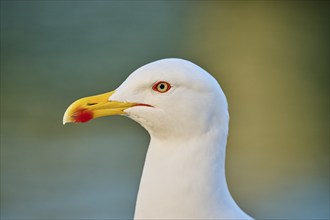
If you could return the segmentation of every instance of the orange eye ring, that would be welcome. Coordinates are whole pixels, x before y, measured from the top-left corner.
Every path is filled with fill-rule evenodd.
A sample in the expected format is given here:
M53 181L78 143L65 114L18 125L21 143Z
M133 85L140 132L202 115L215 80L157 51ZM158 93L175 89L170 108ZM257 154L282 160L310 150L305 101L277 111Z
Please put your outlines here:
M162 81L155 83L152 88L155 91L162 93L164 93L170 90L171 89L171 85L168 82Z

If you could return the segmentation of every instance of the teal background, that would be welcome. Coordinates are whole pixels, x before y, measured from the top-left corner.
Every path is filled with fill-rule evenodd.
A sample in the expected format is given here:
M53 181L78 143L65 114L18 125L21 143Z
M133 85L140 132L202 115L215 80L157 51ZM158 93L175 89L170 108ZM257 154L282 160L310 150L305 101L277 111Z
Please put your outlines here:
M178 57L190 60L201 66L217 78L228 98L231 118L226 162L229 187L237 203L254 218L297 219L329 218L329 2L323 1L1 1L1 219L18 218L132 219L137 190L149 139L148 133L136 123L124 117L117 116L97 119L85 124L62 125L63 113L70 103L78 98L114 90L135 69L151 61L169 57Z

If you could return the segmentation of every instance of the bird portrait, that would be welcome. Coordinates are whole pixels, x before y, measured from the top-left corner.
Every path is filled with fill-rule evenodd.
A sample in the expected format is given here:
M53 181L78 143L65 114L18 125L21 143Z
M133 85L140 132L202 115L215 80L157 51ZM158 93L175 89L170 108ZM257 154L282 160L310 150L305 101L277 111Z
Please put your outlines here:
M217 81L207 72L200 67L186 60L175 58L169 58L156 61L143 66L135 71L115 90L104 94L83 98L72 103L64 113L63 123L78 122L86 122L94 118L113 115L124 115L136 121L146 129L150 136L150 141L140 184L135 211L135 219L251 219L236 204L228 189L225 174L225 157L229 118L228 107L226 97Z

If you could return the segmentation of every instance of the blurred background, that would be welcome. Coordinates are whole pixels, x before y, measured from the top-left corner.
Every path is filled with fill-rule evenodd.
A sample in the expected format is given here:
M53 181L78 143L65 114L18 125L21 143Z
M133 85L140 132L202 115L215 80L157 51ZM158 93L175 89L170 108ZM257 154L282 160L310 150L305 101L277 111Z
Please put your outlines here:
M179 57L190 60L201 66L217 78L228 98L231 118L226 166L230 190L238 204L254 218L303 219L329 218L329 2L323 1L119 1L1 1L1 218L83 218L132 219L137 192L149 138L147 132L135 122L120 116L97 119L85 124L62 125L62 116L69 104L78 98L114 90L135 69L149 62L168 57Z

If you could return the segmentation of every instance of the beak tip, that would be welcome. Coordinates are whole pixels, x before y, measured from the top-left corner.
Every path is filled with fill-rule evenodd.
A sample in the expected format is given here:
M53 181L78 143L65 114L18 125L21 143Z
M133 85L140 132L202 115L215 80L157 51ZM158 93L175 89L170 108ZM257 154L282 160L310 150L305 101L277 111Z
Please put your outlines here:
M68 110L67 110L64 115L63 118L63 122L62 120L63 125L64 125L71 122L69 115Z
M63 125L67 124L69 122L65 119L67 118L63 118L63 122L62 120Z

